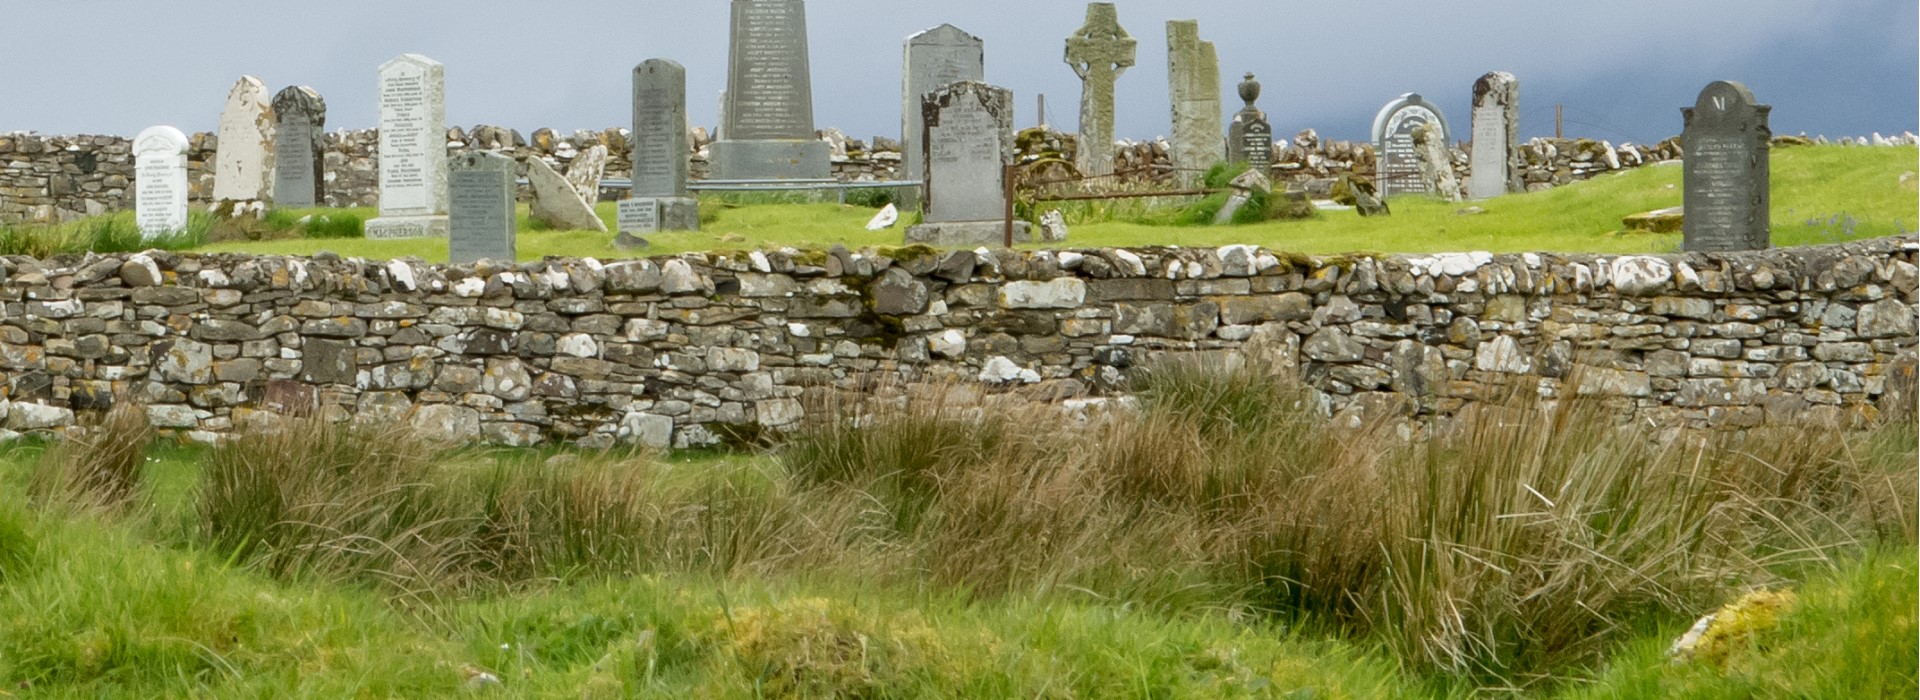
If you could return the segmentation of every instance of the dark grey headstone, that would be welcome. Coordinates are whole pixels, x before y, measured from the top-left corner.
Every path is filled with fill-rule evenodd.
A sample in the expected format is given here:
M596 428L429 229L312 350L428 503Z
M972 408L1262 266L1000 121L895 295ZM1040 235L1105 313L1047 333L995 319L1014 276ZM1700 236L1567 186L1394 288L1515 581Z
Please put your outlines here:
M672 60L650 59L635 67L633 77L633 125L632 129L633 197L687 197L688 162L691 154L686 113L686 75L684 67Z
M324 136L326 117L326 106L323 98L311 87L297 86L284 89L273 98L272 106L276 124L274 190L273 200L278 207L297 208L313 207L324 204Z
M1246 106L1235 114L1228 128L1227 161L1237 163L1249 163L1250 170L1270 175L1273 158L1272 130L1266 114L1255 105L1261 94L1261 85L1253 73L1247 73L1238 90Z
M463 153L452 158L449 173L449 255L451 264L467 263L482 259L513 261L516 256L515 186L517 163L513 158L496 153L482 151Z
M732 0L726 120L721 129L726 140L761 140L812 139L814 131L806 18L804 0Z
M1377 115L1372 132L1376 153L1376 185L1382 199L1403 194L1428 194L1429 190L1422 176L1414 140L1414 132L1430 124L1439 125L1439 143L1451 143L1451 131L1437 107L1426 101L1418 94L1408 93L1387 104Z
M1693 108L1683 108L1684 130L1681 138L1684 155L1684 251L1728 251L1771 248L1770 223L1770 106L1757 104L1753 93L1741 83L1721 80L1705 87Z
M905 45L902 126L901 140L905 174L910 178L917 178L922 172L922 154L919 146L924 126L921 104L927 93L958 82L984 80L984 42L948 23L910 36Z

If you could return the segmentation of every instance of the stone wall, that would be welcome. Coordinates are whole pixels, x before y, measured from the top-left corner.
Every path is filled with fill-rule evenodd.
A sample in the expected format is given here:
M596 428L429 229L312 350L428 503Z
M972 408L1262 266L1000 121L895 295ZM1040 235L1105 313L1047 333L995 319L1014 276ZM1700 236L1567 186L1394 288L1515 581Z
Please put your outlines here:
M1429 420L1513 385L1554 395L1596 394L1627 418L1690 427L1844 423L1912 409L1917 241L1906 238L1753 253L1641 257L1465 254L1409 257L1308 258L1253 248L939 252L926 249L691 255L612 263L560 259L510 266L159 253L62 259L4 258L0 330L0 424L13 431L55 430L89 422L117 401L140 401L154 424L202 441L303 410L370 421L413 421L432 433L513 445L559 442L696 445L793 426L811 395L890 382L973 382L1037 399L1070 400L1111 395L1137 367L1181 359L1258 355L1293 370L1324 394L1325 409L1345 422L1382 414Z

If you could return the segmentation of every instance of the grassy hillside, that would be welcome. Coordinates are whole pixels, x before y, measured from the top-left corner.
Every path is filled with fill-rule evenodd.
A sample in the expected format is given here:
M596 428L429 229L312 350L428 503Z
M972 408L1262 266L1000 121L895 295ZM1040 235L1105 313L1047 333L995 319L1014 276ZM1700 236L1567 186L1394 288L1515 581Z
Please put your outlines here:
M1916 686L1915 444L1911 427L1811 440L1785 431L1663 442L1636 426L1616 431L1597 408L1493 410L1461 432L1416 443L1336 430L1296 407L1298 391L1256 373L1163 375L1143 386L1144 410L1081 426L1043 409L1000 411L978 421L940 399L815 424L764 454L702 457L443 449L386 428L358 433L311 424L213 449L153 448L137 408L90 442L0 453L0 693L38 697L449 697L483 684L508 697L1459 698L1516 691L1532 697L1913 697ZM1755 588L1798 591L1801 606L1723 646L1725 659L1672 665L1663 651L1700 614Z
M1622 234L1620 220L1627 215L1681 204L1681 168L1676 165L1642 168L1540 193L1513 195L1468 205L1409 198L1393 200L1394 216L1368 219L1349 211L1326 211L1313 220L1226 227L1173 227L1114 221L1075 221L1068 247L1171 245L1210 246L1243 243L1312 254L1372 251L1417 253L1477 250L1500 252L1543 251L1610 253L1672 252L1679 247L1680 234ZM1913 148L1800 147L1773 152L1772 215L1775 245L1790 246L1894 235L1920 230L1920 193L1901 187L1900 175L1920 167L1920 151ZM852 247L901 244L901 230L866 232L864 226L874 210L829 204L786 204L726 208L702 233L659 233L644 254L786 246L817 248L839 243ZM323 250L371 259L414 255L429 260L445 260L446 243L430 241L296 240L207 246L214 251L309 254ZM610 246L611 235L597 233L530 231L525 224L523 209L519 248L523 261L557 256L627 257ZM602 220L614 221L613 202L599 205ZM1470 205L1484 211L1470 216L1457 213ZM359 216L372 217L373 210L354 210Z

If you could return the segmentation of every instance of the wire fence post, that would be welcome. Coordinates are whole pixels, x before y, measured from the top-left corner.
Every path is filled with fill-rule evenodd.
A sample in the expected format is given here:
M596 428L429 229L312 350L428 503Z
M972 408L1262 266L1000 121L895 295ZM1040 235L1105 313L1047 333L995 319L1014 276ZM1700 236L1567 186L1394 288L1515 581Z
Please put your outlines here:
M1017 167L1011 163L1003 167L1004 197L1004 246L1009 249L1014 248L1014 212L1015 184L1014 177Z

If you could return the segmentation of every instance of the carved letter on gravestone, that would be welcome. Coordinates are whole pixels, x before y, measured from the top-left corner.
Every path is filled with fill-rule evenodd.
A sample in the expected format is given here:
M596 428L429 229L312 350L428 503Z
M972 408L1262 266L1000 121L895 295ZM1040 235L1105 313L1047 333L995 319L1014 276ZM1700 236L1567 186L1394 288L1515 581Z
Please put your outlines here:
M1191 186L1199 182L1205 172L1220 156L1222 144L1222 113L1219 65L1214 43L1200 40L1198 21L1193 20L1168 22L1169 78L1172 115L1172 160L1183 184Z
M1118 23L1114 3L1089 3L1085 25L1066 41L1065 60L1083 82L1076 164L1083 176L1092 178L1113 173L1115 83L1124 72L1135 64L1137 43Z
M1422 174L1415 148L1414 132L1430 124L1438 126L1439 132L1428 136L1443 145L1451 143L1451 131L1437 108L1416 94L1408 93L1387 104L1376 117L1372 131L1376 152L1376 186L1382 200L1399 194L1430 193Z
M673 60L651 59L635 67L633 78L633 121L630 158L633 169L633 188L629 199L620 202L618 222L621 229L631 233L650 232L654 230L698 230L698 201L691 197L687 184L692 145L688 136L685 69ZM641 210L647 212L644 222L627 214Z
M516 260L515 184L516 161L510 157L491 152L479 151L464 153L453 158L449 176L450 205L449 254L450 263L462 264L484 259L506 262Z
M928 93L958 82L984 80L984 45L982 40L949 24L943 24L909 37L905 44L902 125L901 139L904 177L916 179L922 176L922 154L919 146L924 124L922 101Z
M146 240L186 228L188 217L188 201L187 152L189 142L185 134L172 126L156 126L143 131L134 139L135 173L134 193L137 225Z
M264 84L257 77L243 76L232 88L220 119L213 199L217 202L259 202L269 198L271 185L274 132L273 115Z
M284 89L273 98L273 113L276 120L274 155L274 181L273 198L276 205L283 208L303 208L324 205L324 130L326 119L325 100L311 87L297 86Z
M1471 172L1468 185L1468 197L1482 199L1524 190L1524 157L1519 147L1518 104L1519 83L1511 73L1490 72L1480 78L1473 86L1472 143L1470 152Z
M1752 92L1739 82L1719 81L1705 87L1693 108L1683 108L1684 128L1681 139L1684 156L1684 250L1689 251L1733 251L1771 248L1770 223L1770 106L1757 104Z
M379 71L379 151L380 217L367 223L366 238L440 237L447 235L448 194L447 189L448 167L444 102L444 66L438 62L416 54L405 54L382 65Z

